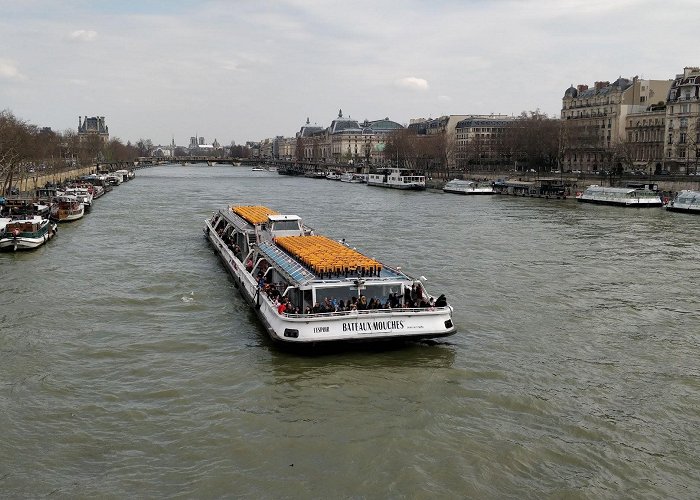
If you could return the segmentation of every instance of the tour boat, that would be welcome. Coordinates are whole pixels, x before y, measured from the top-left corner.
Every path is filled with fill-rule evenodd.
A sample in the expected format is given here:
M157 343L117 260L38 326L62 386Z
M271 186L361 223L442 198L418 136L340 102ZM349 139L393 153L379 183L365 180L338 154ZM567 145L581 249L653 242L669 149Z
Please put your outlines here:
M583 193L577 193L576 197L579 202L634 207L660 207L663 203L659 192L648 185L637 187L605 187L597 185L591 185Z
M42 245L56 234L57 225L48 219L41 216L33 216L16 219L0 219L0 250L11 251L34 249Z
M452 179L446 183L443 188L443 192L468 195L485 195L496 194L493 185L489 184L477 183L473 181L456 179Z
M700 191L687 190L683 190L678 193L671 202L667 204L666 209L670 211L700 214Z
M330 180L334 180L336 181L341 180L343 174L340 174L342 173L335 171L331 170L326 173L326 179Z
M386 340L416 340L448 336L457 332L452 320L453 309L442 294L437 298L428 295L421 281L412 278L397 267L392 268L364 255L342 243L316 234L296 215L284 215L263 206L232 206L217 211L205 223L204 233L245 299L254 309L272 340L286 344L309 345Z
M251 168L251 171L265 171L266 169L261 166L256 166Z
M56 197L56 203L53 207L51 217L58 222L68 222L80 219L84 216L85 206L74 196L65 195Z
M395 168L380 169L369 173L367 181L367 185L409 190L422 190L426 189L425 176L417 174L415 171L409 169Z

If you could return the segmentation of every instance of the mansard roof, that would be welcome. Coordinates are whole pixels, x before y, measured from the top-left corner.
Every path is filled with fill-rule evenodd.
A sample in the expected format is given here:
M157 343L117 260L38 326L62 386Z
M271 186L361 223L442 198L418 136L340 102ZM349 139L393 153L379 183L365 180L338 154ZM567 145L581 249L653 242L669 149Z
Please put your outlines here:
M297 133L297 137L310 137L310 136L319 132L323 130L323 128L319 126L312 126L306 125L301 127L300 131Z
M460 121L456 124L456 128L484 127L504 127L509 125L513 123L514 119L493 118L487 117L470 117Z
M332 121L329 127L329 133L333 134L345 132L357 132L361 134L362 130L357 121L352 119L339 117Z

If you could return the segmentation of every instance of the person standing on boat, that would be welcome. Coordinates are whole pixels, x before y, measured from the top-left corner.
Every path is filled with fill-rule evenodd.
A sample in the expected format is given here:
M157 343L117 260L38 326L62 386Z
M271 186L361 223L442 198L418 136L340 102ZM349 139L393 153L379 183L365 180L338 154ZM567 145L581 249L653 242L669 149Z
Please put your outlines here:
M287 308L287 304L286 299L282 301L281 302L278 307L277 310L280 315L284 314Z

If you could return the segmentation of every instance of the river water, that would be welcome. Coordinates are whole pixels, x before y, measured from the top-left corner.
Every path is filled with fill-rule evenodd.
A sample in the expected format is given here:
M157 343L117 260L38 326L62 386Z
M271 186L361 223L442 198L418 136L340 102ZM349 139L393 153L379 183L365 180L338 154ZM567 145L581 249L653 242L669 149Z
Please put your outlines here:
M96 201L92 212L80 221L61 226L57 238L34 252L0 255L0 497L55 497L436 498L697 498L700 493L700 294L700 218L653 209L637 210L581 205L571 201L449 195L436 192L409 193L224 166L163 166L138 171L136 178ZM431 294L445 293L455 309L454 320L460 332L433 345L420 344L309 355L287 353L274 348L202 236L203 218L229 203L260 204L302 216L319 233L346 240L364 253L426 279Z

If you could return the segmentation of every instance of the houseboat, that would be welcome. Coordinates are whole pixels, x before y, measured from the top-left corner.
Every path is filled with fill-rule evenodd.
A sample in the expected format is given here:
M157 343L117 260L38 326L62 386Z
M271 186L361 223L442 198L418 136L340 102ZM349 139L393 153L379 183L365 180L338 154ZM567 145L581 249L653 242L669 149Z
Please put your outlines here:
M83 217L85 212L85 206L74 196L65 195L56 197L54 206L52 207L51 218L56 221L61 222L69 222L77 220Z
M316 234L296 215L284 215L263 206L232 206L217 211L205 223L205 235L238 287L242 295L255 311L272 340L283 344L316 345L385 340L417 340L448 336L457 332L452 320L453 310L442 294L437 299L427 293L421 281L412 278L397 268L392 268L364 255L343 243Z
M666 205L666 209L670 211L700 214L700 191L687 190L683 190L678 192L674 199Z
M84 210L89 212L92 206L93 201L93 197L92 190L82 186L72 186L66 188L63 194L74 197L84 206Z
M496 194L492 184L488 183L477 183L473 181L456 179L452 179L446 183L443 188L443 192L450 193L468 195L487 195Z
M376 186L385 187L408 190L422 190L426 189L425 176L419 174L413 170L393 167L395 168L385 168L370 172L367 179L367 184L371 186Z
M576 197L579 202L600 204L642 208L647 207L659 207L663 205L661 197L655 185L631 185L627 187L605 187L597 185L591 185L583 193L577 193Z
M41 216L31 216L13 219L0 219L0 250L7 251L27 250L36 248L42 245L50 239L56 234L57 225L48 219Z

